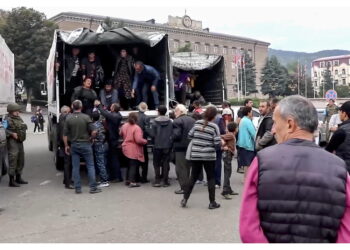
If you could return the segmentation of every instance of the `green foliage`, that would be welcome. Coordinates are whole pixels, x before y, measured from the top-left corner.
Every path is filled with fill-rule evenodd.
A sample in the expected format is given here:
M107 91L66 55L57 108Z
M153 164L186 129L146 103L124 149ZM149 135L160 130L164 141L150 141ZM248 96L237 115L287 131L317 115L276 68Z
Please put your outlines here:
M230 102L232 106L242 106L244 105L244 101L245 99L238 100L237 98L233 99L230 99L229 102ZM249 98L252 99L253 103L253 107L258 108L260 103L260 101L265 101L268 99L253 98Z
M261 88L261 92L266 95L267 93L270 97L279 96L284 96L287 94L288 82L288 72L286 68L281 65L275 56L273 56L268 59L267 60L265 65L263 69L262 70L261 82L262 82Z
M239 71L239 75L242 75L243 82L242 85L243 87L242 92L244 96L246 96L252 93L256 93L258 92L256 88L256 75L255 64L252 59L249 55L247 51L244 51L245 65L245 66L242 70L240 67ZM245 85L246 83L246 87L245 89ZM246 89L246 93L245 91Z
M40 82L45 81L46 77L46 60L48 56L52 41L54 30L58 28L53 22L47 20L44 14L31 8L19 7L11 10L6 17L6 21L4 25L0 26L0 32L6 41L7 44L15 56L15 77L18 79L22 79L26 88L32 88L36 89L40 88Z
M349 98L350 96L350 87L346 85L338 85L340 86L336 86L335 88L337 92L338 96L338 98Z
M191 44L189 43L186 44L182 47L178 48L177 52L192 52Z
M325 70L323 74L324 86L324 92L325 94L328 90L333 89L333 85L332 74L330 70L330 66L328 65L326 70Z

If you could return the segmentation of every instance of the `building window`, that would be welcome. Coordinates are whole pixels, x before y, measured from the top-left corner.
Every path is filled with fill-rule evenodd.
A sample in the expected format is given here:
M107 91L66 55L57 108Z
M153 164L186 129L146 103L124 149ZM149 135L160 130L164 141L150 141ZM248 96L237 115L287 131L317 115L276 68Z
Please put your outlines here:
M327 67L331 67L332 66L332 62L330 61L327 62Z
M223 54L226 55L227 53L227 47L223 47Z
M342 79L342 84L345 85L346 85L346 79Z
M194 45L194 51L197 52L199 51L199 45L200 44L196 43Z
M215 45L214 48L213 52L216 54L217 52L218 54L218 50L219 46Z
M174 40L173 43L173 45L174 49L178 49L179 47L179 41L178 40Z
M236 47L232 47L232 51L231 49L232 53L232 54L236 54L237 47L236 49Z
M204 49L205 53L209 53L210 51L210 45L209 44L205 44L204 47Z
M336 85L338 85L338 80L335 80L334 83Z
M334 60L333 63L334 66L339 66L339 60Z
M338 75L338 70L335 70L335 75Z
M317 77L317 72L315 70L314 75L314 77Z
M253 58L252 57L252 50L249 49L248 52L249 57Z
M342 69L342 75L345 75L346 73L345 69Z
M320 62L320 68L324 68L325 66L325 62Z
M318 85L318 82L316 80L315 82L315 87L319 86Z

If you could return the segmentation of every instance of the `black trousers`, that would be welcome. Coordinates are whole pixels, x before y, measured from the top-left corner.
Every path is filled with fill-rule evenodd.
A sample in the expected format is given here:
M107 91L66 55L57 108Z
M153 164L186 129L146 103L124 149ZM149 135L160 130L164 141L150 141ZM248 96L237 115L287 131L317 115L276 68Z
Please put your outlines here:
M38 122L36 122L34 128L34 133L35 133L37 129L39 133L41 129L41 128Z
M184 199L189 199L190 196L196 181L198 178L203 167L206 173L207 177L208 185L209 199L210 203L214 202L215 200L215 161L192 161L192 168L190 180L189 184L186 186L185 190Z
M161 175L160 171L162 170L162 180L165 184L166 183L168 182L168 178L170 166L170 159L171 149L154 149L153 154L153 162L155 173L155 183L160 183L161 179Z
M145 181L147 180L148 170L148 165L149 159L148 154L147 145L145 145L143 146L145 162L141 163L141 180Z
M72 182L72 166L71 161L72 163L71 156L72 155L68 155L64 153L64 182L65 186L69 186Z
M186 185L188 185L190 174L191 166L191 162L186 160L185 158L186 154L186 152L175 152L176 164L176 172L179 184L182 190L185 190Z
M140 163L138 160L133 159L129 159L129 164L127 172L127 179L132 183L133 183L137 182L136 178L138 167L139 169Z

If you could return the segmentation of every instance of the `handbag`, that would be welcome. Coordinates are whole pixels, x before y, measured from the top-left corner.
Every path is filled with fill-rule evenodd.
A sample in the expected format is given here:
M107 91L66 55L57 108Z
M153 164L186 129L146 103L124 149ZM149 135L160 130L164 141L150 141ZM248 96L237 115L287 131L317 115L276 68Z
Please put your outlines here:
M193 140L191 140L188 146L186 151L186 155L185 159L187 160L191 160L191 154L193 142Z

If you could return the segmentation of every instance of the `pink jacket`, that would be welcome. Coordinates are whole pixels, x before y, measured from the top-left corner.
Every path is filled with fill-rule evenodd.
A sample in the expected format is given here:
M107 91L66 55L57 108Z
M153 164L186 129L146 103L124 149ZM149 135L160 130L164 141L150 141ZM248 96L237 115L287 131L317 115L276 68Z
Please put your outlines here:
M147 140L143 138L143 133L140 127L136 124L132 125L129 123L125 123L121 128L120 134L123 138L122 149L123 154L128 158L138 160L144 163L145 159L144 158L143 145L147 144Z
M255 158L249 168L248 174L244 186L244 191L242 199L240 215L240 223L239 227L241 239L242 242L247 243L268 243L268 241L264 234L262 229L260 226L260 221L258 207L257 208L258 200L257 186L258 184L258 158ZM350 243L350 177L348 174L347 178L346 189L346 209L339 228L338 235L337 243Z

